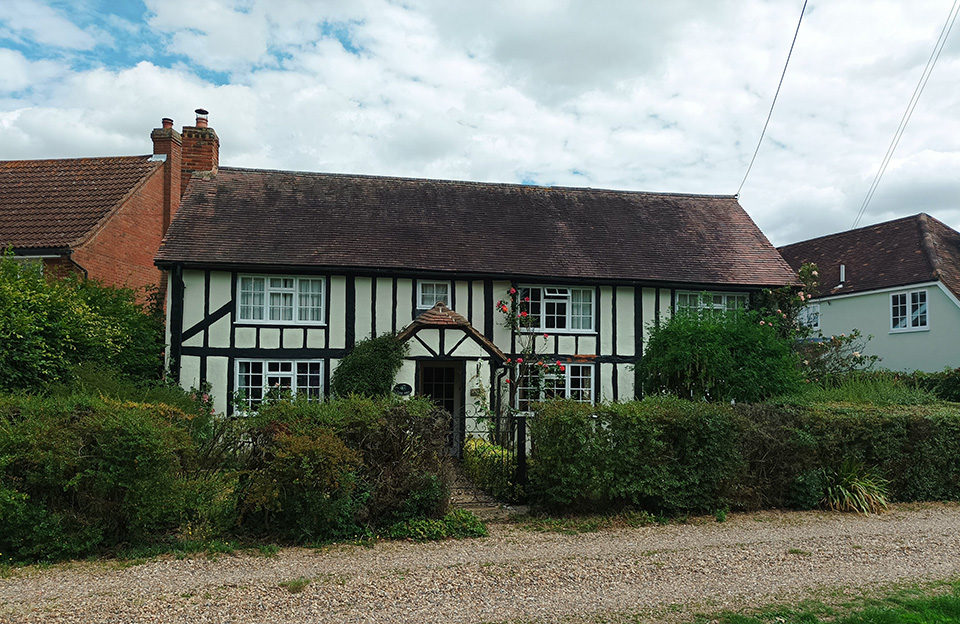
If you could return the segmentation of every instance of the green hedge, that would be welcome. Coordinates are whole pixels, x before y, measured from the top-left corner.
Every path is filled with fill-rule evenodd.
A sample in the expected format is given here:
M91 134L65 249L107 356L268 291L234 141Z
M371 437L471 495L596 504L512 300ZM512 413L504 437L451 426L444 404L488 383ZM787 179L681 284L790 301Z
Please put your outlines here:
M266 407L250 418L221 419L172 407L81 396L58 398L0 397L0 552L16 561L53 560L76 557L120 547L253 536L291 542L316 542L354 535L412 520L443 517L447 510L451 476L445 445L450 416L427 401L351 398L320 403L282 401Z
M593 406L564 401L547 403L530 422L534 455L528 487L531 502L551 510L604 509L631 507L656 513L677 514L714 511L725 508L754 509L775 507L812 508L823 498L823 471L838 468L845 459L862 462L890 480L889 493L891 501L960 500L960 405L945 403L910 406L850 404L781 405L766 404L729 406L664 398L649 398L639 402Z
M621 507L626 506L663 513L715 510L727 504L730 488L740 470L741 461L736 451L736 431L734 413L722 405L684 401L674 398L657 398L638 402L593 406L567 401L546 403L530 422L535 460L531 466L529 488L531 502L552 510Z
M503 447L477 437L471 437L464 443L463 460L463 469L465 474L477 487L500 500L514 502L525 500L524 488L516 481L517 461L515 453Z

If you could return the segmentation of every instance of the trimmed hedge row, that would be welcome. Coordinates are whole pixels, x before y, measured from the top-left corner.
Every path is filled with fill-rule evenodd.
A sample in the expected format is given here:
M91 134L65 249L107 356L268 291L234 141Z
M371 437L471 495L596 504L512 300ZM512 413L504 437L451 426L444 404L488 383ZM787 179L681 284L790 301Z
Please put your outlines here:
M278 402L249 417L229 420L185 412L171 407L78 396L68 398L0 397L0 549L6 562L73 558L119 546L208 540L228 536L257 536L296 542L314 542L355 535L409 520L443 517L448 504L451 474L444 448L450 417L427 401L349 398L321 403Z
M710 512L725 508L754 509L776 507L813 508L823 496L823 469L833 469L849 458L878 469L890 482L890 500L955 500L960 498L960 406L949 404L910 406L884 406L831 404L807 406L709 404L669 398L649 398L639 402L593 406L564 401L546 403L529 423L535 459L530 465L529 501L550 510L633 508L664 514Z

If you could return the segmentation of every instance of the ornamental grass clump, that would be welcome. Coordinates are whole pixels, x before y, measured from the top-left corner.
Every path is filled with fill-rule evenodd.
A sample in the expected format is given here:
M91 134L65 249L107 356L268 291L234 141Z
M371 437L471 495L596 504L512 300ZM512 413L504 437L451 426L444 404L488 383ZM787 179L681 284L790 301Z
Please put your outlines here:
M873 513L880 513L888 508L888 481L866 467L863 463L847 458L839 468L826 472L826 487L822 503L826 508L837 511L862 513L866 515Z

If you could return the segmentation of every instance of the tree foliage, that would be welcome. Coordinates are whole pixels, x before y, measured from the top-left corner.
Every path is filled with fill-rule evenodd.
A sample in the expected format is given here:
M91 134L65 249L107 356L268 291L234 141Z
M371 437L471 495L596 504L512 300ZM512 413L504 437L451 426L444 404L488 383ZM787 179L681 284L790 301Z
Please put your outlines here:
M140 380L157 379L162 369L163 326L159 308L150 309L138 299L138 293L130 289L110 287L72 275L56 279L47 279L40 264L19 262L7 253L0 260L0 390L42 390L51 382L69 380L73 366L86 362L108 366L123 377Z

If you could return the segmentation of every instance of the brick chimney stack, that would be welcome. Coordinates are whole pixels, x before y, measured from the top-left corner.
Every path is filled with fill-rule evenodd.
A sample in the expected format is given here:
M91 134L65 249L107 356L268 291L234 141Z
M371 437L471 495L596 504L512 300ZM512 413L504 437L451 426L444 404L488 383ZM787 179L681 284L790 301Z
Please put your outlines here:
M155 128L151 133L154 158L164 160L163 175L163 208L161 237L165 235L172 219L179 207L181 197L182 135L173 129L173 120L169 118L162 118L162 128Z
M219 139L215 131L208 127L208 111L201 109L196 109L196 126L184 126L182 130L183 144L181 187L181 195L193 176L212 176L216 174L219 166Z

